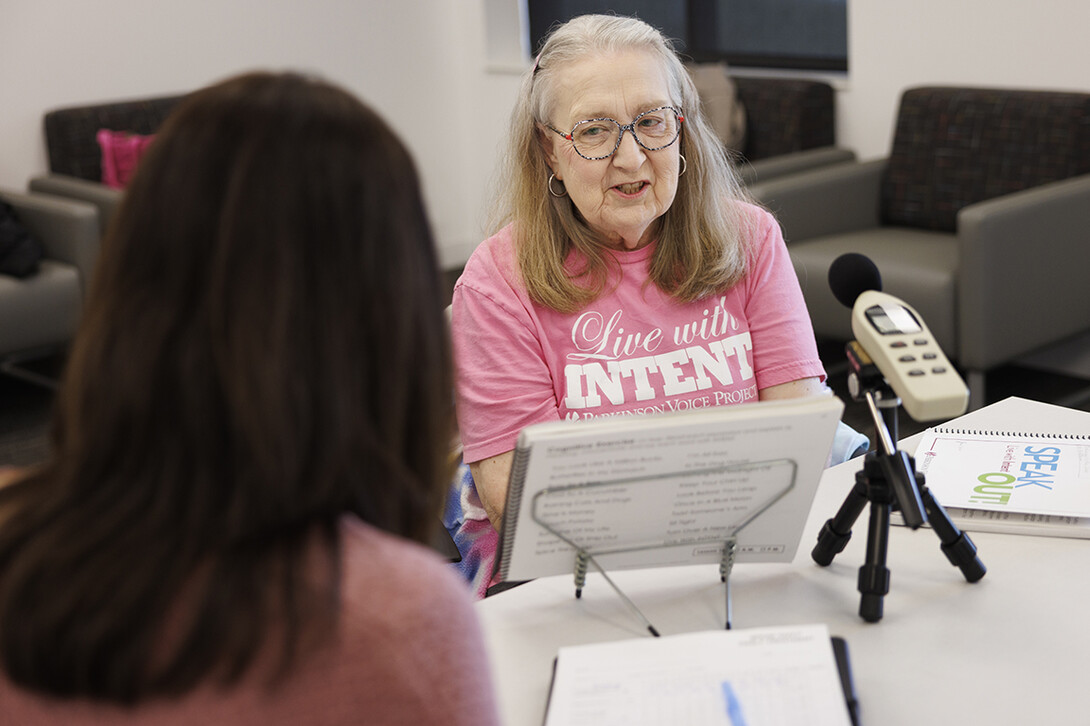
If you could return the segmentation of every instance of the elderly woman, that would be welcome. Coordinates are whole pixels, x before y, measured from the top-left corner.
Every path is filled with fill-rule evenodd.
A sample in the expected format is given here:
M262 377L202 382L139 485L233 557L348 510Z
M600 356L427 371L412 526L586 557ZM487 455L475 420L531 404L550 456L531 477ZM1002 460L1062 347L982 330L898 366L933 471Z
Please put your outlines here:
M825 394L824 375L807 312L776 220L746 198L718 140L703 119L695 88L668 40L638 19L594 15L575 18L551 33L523 84L513 116L502 217L506 225L476 249L454 290L452 324L458 373L457 406L465 463L459 516L451 517L466 568L480 591L491 571L516 439L521 428L541 422L681 410L751 401Z

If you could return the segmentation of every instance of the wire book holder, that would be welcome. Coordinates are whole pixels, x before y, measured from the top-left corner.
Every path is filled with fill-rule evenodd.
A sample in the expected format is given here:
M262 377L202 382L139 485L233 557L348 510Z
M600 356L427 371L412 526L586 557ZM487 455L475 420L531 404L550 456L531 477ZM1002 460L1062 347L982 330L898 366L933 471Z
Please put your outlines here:
M575 597L580 598L586 582L587 565L592 565L655 637L660 633L609 576L597 558L612 554L680 548L691 549L714 547L720 552L720 577L724 585L727 629L731 629L732 615L730 576L738 549L738 534L794 488L798 469L794 459L775 459L766 461L740 463L647 476L580 483L543 489L532 497L531 520L574 550Z

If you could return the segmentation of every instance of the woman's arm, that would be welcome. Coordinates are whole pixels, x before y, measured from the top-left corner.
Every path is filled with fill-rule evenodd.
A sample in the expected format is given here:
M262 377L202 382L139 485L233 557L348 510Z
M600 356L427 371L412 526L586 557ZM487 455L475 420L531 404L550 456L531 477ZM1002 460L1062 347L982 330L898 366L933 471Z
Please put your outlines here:
M838 464L866 452L870 444L869 438L840 421L826 463L826 467ZM816 376L792 381L760 390L759 395L760 400L771 400L803 397L817 395L833 395L831 389Z
M759 390L759 400L772 400L824 395L828 395L832 392L822 381L820 377L808 377L775 385Z
M513 450L469 464L478 495L493 527L499 532L501 525L505 506L506 496L513 459Z
M545 358L541 331L515 269L513 233L508 229L485 241L472 255L452 295L452 338L457 370L457 411L464 452L479 497L492 525L498 530L502 521L514 447L519 431L532 424L560 419L552 373Z

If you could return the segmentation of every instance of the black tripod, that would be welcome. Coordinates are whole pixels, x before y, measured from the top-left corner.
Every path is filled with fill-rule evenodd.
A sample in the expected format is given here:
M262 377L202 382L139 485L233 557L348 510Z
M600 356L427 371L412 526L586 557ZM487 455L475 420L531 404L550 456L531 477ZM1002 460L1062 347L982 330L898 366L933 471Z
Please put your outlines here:
M859 569L858 588L861 594L860 615L867 622L878 622L883 616L883 598L889 592L890 572L886 565L891 510L900 509L907 527L917 529L928 521L941 542L941 549L951 563L960 569L967 581L976 582L984 576L986 568L976 554L976 547L968 536L956 527L925 485L924 475L916 472L913 457L896 449L897 431L897 412L900 402L862 347L855 341L848 344L847 353L851 370L850 380L853 398L866 400L873 419L877 448L866 454L863 469L857 473L855 485L834 517L825 522L811 556L821 566L828 566L850 539L852 526L868 502L871 506L865 564Z

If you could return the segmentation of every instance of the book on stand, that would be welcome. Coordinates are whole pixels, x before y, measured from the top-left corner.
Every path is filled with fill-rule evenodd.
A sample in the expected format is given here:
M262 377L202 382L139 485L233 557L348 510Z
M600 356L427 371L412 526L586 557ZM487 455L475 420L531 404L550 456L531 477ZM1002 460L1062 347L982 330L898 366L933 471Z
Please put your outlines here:
M741 527L736 550L737 561L786 562L793 558L844 407L841 401L831 396L725 406L688 412L540 424L523 429L516 445L496 565L501 581L514 581L573 572L577 552L585 551L607 568L633 568L721 562L725 541Z

